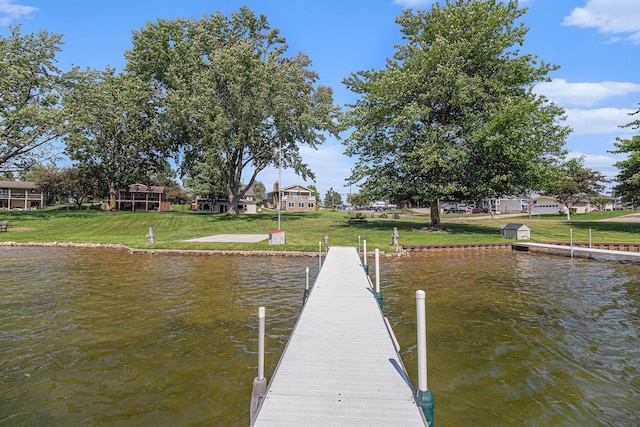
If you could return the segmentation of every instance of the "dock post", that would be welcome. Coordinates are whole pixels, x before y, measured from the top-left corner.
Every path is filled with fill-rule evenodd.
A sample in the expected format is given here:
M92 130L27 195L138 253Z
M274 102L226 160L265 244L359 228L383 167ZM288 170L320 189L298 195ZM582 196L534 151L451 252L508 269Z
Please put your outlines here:
M267 383L264 374L264 351L265 329L265 307L259 307L259 328L258 351L258 376L254 379L252 393L250 409L250 419L253 420L261 403L265 399L267 388Z
M322 244L323 243L319 242L319 249L318 253L319 261L319 271L320 271L322 263Z
M382 295L380 291L380 282L379 259L379 250L380 249L376 248L374 254L375 252L375 295L381 310L382 312L383 308L383 299Z
M570 257L573 258L573 231L574 230L570 229Z
M429 427L434 427L434 397L432 393L428 388L427 379L427 353L426 322L425 292L419 289L416 294L417 334L418 366L418 388L416 391L416 402L423 412L427 421Z
M589 248L592 248L592 230L590 227L589 232Z
M309 294L309 267L306 267L306 282L305 289L303 295L303 300L302 304L304 305L305 304Z
M361 252L361 236L358 236L358 254L362 253Z
M363 242L363 264L365 272L368 275L367 255L367 249L366 238Z

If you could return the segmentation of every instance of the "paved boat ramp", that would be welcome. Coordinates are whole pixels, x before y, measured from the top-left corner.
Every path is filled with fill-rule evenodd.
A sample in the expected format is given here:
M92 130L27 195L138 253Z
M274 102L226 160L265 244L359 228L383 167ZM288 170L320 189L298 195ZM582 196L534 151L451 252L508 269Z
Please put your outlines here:
M426 422L422 411L416 404L413 390L396 347L395 338L382 313L368 277L364 270L356 249L352 247L331 247L267 389L267 393L255 417L253 426L425 426Z

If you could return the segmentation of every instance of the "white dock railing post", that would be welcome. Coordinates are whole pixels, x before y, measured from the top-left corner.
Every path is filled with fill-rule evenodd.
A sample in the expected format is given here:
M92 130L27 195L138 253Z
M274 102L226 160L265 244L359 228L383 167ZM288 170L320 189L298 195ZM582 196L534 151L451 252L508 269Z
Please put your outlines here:
M379 257L379 250L377 247L374 252L375 254L375 296L377 300L381 310L383 310L383 300L382 295L380 291L380 280Z
M434 427L434 397L432 393L428 388L427 379L427 350L426 323L425 292L419 289L416 293L417 336L418 364L418 388L416 391L416 402L423 412L427 421L429 427Z
M309 267L306 267L306 282L305 289L303 293L303 300L302 304L304 305L305 304L309 294Z
M319 249L318 253L319 261L319 271L320 271L322 263L322 242L319 242Z
M360 256L361 250L361 236L358 236L358 253Z
M250 409L250 418L253 420L261 403L265 399L267 388L267 383L264 374L264 352L265 342L264 344L265 336L265 307L259 307L258 315L259 319L258 355L258 375L254 380L253 385Z
M363 242L363 263L366 275L367 274L368 274L367 255L367 249L366 238Z
M574 230L570 229L570 257L573 258L573 231Z
M589 232L589 248L592 248L592 230L590 227Z

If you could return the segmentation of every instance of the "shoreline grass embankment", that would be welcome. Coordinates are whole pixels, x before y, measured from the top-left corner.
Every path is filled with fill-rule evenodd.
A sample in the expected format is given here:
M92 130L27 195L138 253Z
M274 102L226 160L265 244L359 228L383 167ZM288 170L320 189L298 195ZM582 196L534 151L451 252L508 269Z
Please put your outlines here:
M510 240L502 239L499 232L500 226L512 222L527 224L530 228L532 241L567 242L571 233L575 242L588 242L591 236L592 242L637 242L640 230L640 222L606 221L630 213L629 211L597 212L573 216L569 222L564 215L507 217L498 215L494 218L471 215L442 215L442 230L431 229L429 215L405 211L387 215L367 214L367 222L349 224L346 211L324 211L312 213L282 213L280 228L286 232L286 245L270 245L268 239L255 243L231 242L186 242L186 240L220 234L267 234L278 228L277 214L269 212L255 215L240 215L236 216L178 210L170 212L108 212L92 210L80 210L43 209L35 211L0 211L0 221L9 221L8 231L0 233L0 244L67 245L122 248L132 251L148 251L210 252L220 254L243 255L247 252L288 256L308 256L317 254L320 242L324 248L323 235L329 235L329 245L356 246L366 240L368 249L379 248L381 252L393 253L392 236L395 227L399 232L399 246L452 245L456 247L508 244ZM146 236L150 227L154 230L154 244L149 244Z

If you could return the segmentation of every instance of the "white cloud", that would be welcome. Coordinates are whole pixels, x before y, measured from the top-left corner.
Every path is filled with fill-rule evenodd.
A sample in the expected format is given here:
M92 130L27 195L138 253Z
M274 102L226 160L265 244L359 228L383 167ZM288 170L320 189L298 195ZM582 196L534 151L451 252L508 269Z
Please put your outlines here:
M17 4L12 3L13 0L0 0L0 25L5 26L10 24L17 19L24 17L28 17L32 13L38 9L35 7Z
M594 154L583 153L575 151L571 151L567 157L568 159L584 157L586 166L592 169L602 170L603 169L611 168L613 164L617 162L617 161L612 155Z
M329 139L315 150L306 146L300 146L300 152L303 162L307 163L316 176L316 181L309 180L306 182L291 169L282 169L282 182L284 186L297 184L308 185L312 184L316 186L322 197L331 188L340 193L343 197L347 195L351 189L354 193L358 191L357 186L350 188L347 186L345 180L350 175L354 160L343 154L345 147L338 142ZM269 167L259 173L258 179L264 183L266 188L270 191L274 182L278 181L278 169L273 167Z
M573 134L580 135L611 134L620 135L634 133L633 129L629 128L621 128L619 127L632 121L630 114L636 111L634 110L614 108L599 108L597 109L566 109L567 117L565 124L569 126L573 129Z
M636 44L640 44L640 2L636 0L589 0L584 7L577 7L573 9L570 15L564 18L563 25L568 26L575 26L585 28L596 28L602 33L614 35L609 41L614 42L622 40L629 40Z
M570 83L563 79L555 79L550 82L543 82L535 86L535 92L545 96L551 100L561 105L566 106L570 105L584 107L590 107L598 102L611 97L627 95L631 93L640 92L640 84L629 82L622 82L606 81L595 83Z
M624 158L619 156L611 154L612 155L592 154L575 151L572 151L568 153L567 159L584 157L584 166L587 168L598 171L608 179L614 179L619 172L617 168L613 165Z
M416 8L423 7L433 2L433 0L394 0L394 3L399 5L405 8Z

